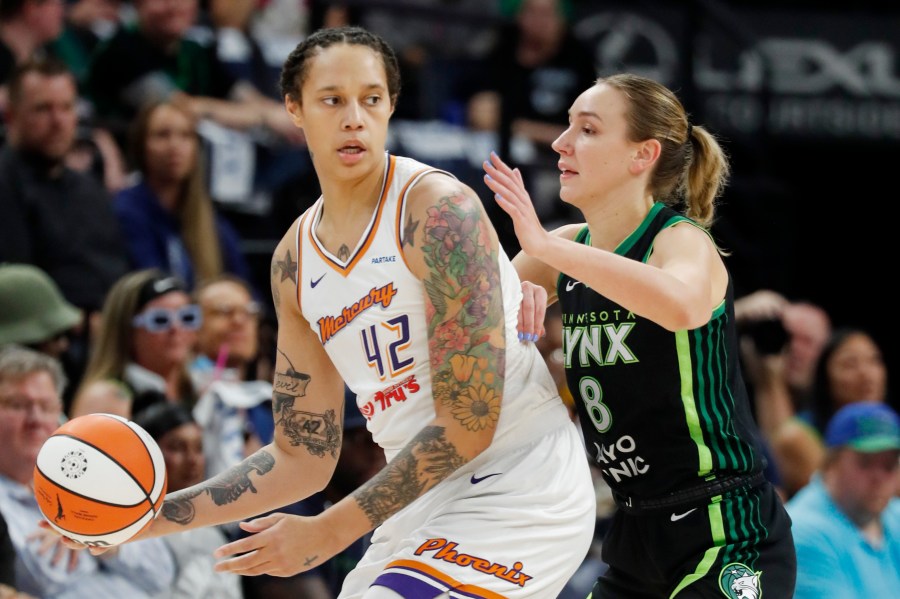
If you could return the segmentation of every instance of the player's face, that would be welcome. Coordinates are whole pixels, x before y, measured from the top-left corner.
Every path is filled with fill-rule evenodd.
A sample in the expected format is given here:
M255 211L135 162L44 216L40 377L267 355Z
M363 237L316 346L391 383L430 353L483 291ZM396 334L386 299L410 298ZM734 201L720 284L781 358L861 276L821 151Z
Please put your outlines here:
M150 301L142 310L142 314L149 310L160 309L171 311L171 325L164 330L152 331L136 326L133 330L132 347L135 363L162 376L166 376L175 369L186 363L196 340L196 331L179 323L176 315L179 310L190 304L190 298L186 293L179 291L172 291Z
M591 86L577 98L570 109L570 125L551 145L561 155L558 164L560 170L560 198L582 209L590 204L593 199L628 184L635 179L631 171L637 145L627 139L627 128L625 119L626 102L621 92L604 84Z
M145 141L146 171L145 175L151 183L158 182L162 184L182 182L188 177L196 163L199 145L193 124L188 115L169 105L162 105L154 110L147 123L147 135Z
M4 441L5 450L0 452L0 471L21 482L28 482L39 451L42 445L59 426L62 407L62 403L51 376L45 372L34 372L19 380L0 383L0 436Z
M302 89L302 105L288 99L288 109L297 124L303 128L316 170L320 177L355 178L372 170L382 168L389 120L392 113L385 70L381 56L370 48L359 45L338 44L325 49L310 60L308 73Z
M67 74L50 76L31 72L23 77L20 103L12 110L10 125L10 136L21 149L44 156L52 161L61 161L72 146L75 138L78 118L77 113L77 92L74 79Z
M199 298L199 304L203 312L203 322L198 334L198 347L202 353L215 360L222 346L227 344L230 366L245 364L256 356L258 345L259 306L242 286L229 280L212 284L205 288Z

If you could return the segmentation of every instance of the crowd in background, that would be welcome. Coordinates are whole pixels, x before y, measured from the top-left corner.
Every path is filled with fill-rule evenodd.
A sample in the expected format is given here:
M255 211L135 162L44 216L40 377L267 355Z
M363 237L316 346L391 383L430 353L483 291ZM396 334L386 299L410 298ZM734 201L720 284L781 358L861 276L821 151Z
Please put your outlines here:
M574 216L554 195L558 168L550 144L567 125L570 101L596 77L590 53L573 34L566 0L426 1L411 3L401 15L384 3L283 0L0 0L0 349L0 434L8 427L15 460L25 465L61 420L92 412L111 412L142 422L163 448L173 491L226 469L272 439L271 387L275 322L268 293L269 262L276 238L319 195L301 131L290 121L277 92L278 67L294 45L315 28L350 23L372 28L398 51L404 81L391 148L452 171L476 190L481 189L481 162L493 148L519 164L548 229ZM900 588L900 438L887 365L872 331L832 323L846 320L809 301L761 288L741 297L736 307L744 371L769 457L768 477L779 487L796 522L800 573L797 597L848 597L882 576L886 588ZM232 579L212 572L211 550L240 531L229 527L193 537L143 541L100 558L82 555L79 562L52 549L21 518L33 516L17 483L28 483L0 460L0 514L6 519L9 562L0 564L0 582L38 597L73 597L73 583L99 597L332 597L364 548L355 546L322 568L291 578ZM319 495L285 509L310 515L342 497L379 469L384 461L348 393L339 476ZM603 564L598 549L614 503L597 473L597 542L564 597L585 597ZM541 348L568 404L572 401L560 366L564 344L558 312L550 311ZM508 256L520 249L510 224L492 202L485 202ZM30 384L43 400L36 411L22 403ZM477 11L483 16L477 23L461 16ZM836 565L825 577L822 562Z

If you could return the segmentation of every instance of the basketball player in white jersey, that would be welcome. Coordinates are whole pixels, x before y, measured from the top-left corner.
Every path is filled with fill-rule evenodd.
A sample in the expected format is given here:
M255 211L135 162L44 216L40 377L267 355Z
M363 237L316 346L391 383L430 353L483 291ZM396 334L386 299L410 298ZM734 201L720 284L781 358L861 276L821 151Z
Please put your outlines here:
M581 438L535 345L517 340L520 283L476 194L452 175L385 151L388 123L400 91L397 58L383 40L360 28L321 29L299 45L284 62L281 84L288 112L305 134L322 190L320 199L292 224L275 251L271 271L273 296L279 323L274 391L275 440L237 466L208 481L167 497L161 515L142 538L251 517L321 491L334 471L341 443L344 383L356 394L368 428L389 459L386 467L350 495L313 518L276 514L241 523L251 535L219 548L217 569L245 575L292 575L323 563L375 528L370 549L346 579L339 599L555 598L581 562L593 537L596 501Z

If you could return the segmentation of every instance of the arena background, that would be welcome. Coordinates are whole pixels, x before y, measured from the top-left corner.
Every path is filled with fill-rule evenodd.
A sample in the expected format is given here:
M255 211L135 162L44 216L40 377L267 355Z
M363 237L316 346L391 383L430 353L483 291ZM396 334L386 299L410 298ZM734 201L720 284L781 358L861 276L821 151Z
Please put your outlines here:
M893 254L895 181L900 159L900 2L859 0L823 8L825 3L799 0L725 0L645 1L570 0L571 20L576 35L589 46L599 75L625 71L646 74L677 90L695 121L717 133L733 160L733 178L721 202L714 232L718 241L732 253L728 259L739 294L767 286L795 299L808 299L826 307L837 325L859 325L871 331L885 352L895 389L900 365L900 352L891 337L900 319L893 294L898 268ZM462 109L453 93L453 79L468 69L477 69L482 42L509 17L497 11L486 11L482 0L343 0L355 13L359 22L385 35L396 49L415 36L426 38L431 54L421 70L405 74L403 101L407 113L423 115L426 120L411 120L399 109L392 129L393 149L454 170L482 194L479 164L493 146L468 135L458 123ZM302 188L306 198L277 203L267 224L243 226L249 249L266 272L275 239L316 191L313 179ZM495 215L497 228L509 238L504 215ZM319 9L330 2L314 2Z

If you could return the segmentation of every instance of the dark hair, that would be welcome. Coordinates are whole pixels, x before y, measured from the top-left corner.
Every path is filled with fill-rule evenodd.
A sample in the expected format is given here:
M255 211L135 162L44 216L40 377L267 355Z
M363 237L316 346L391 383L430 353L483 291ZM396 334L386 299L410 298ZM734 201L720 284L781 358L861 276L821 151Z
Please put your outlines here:
M134 414L133 421L145 430L154 440L158 441L168 432L185 424L196 423L190 410L183 405L166 401L164 396L138 409Z
M384 39L368 30L355 26L328 28L318 30L299 43L286 59L282 68L279 85L283 97L290 97L299 103L301 102L301 91L307 77L309 60L321 50L339 44L358 45L368 47L381 56L385 70L391 106L395 106L400 92L401 82L398 61L394 52Z
M661 143L661 152L650 181L650 191L656 200L672 205L685 201L685 215L708 227L713 222L715 201L727 183L730 167L727 156L712 133L697 125L691 125L684 107L673 91L656 81L646 77L630 74L617 74L597 80L597 84L605 84L620 91L627 100L626 118L630 140L637 141L656 139Z
M36 73L45 77L66 76L72 77L73 86L77 87L74 74L64 62L57 58L49 56L32 57L16 66L11 73L8 84L8 101L10 106L17 106L21 100L23 79L30 73Z
M846 326L834 330L824 346L816 364L810 398L810 408L812 424L818 431L824 434L827 424L838 408L835 403L828 372L828 365L833 354L851 337L859 335L872 339L871 335L866 330L856 327Z

